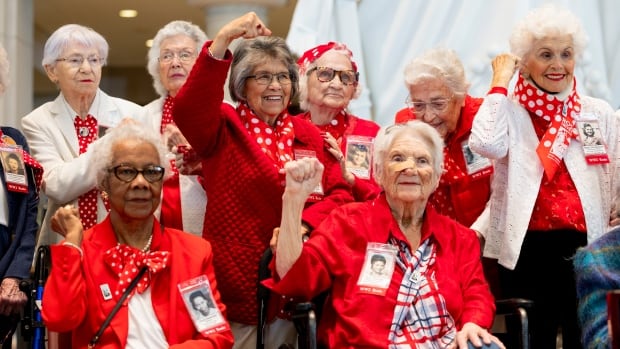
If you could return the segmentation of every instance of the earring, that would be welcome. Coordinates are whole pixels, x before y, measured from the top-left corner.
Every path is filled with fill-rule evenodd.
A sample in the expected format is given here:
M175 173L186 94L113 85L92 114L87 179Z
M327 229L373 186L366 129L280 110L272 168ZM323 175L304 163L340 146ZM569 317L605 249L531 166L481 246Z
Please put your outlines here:
M104 200L108 200L109 198L109 196L107 192L103 190L101 192L101 196L103 199Z

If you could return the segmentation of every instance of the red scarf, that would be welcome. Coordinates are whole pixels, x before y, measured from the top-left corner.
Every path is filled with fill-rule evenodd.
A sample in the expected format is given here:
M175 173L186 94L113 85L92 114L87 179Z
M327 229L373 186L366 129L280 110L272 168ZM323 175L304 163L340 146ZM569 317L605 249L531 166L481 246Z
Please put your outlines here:
M329 132L338 142L338 144L342 144L342 138L345 132L349 127L346 116L346 112L344 110L339 113L328 123L324 125L315 125L322 133ZM303 114L303 118L311 123L312 123L311 115L308 111L307 113Z
M294 158L293 152L294 130L292 120L289 114L285 111L277 117L274 127L257 117L255 113L244 103L238 106L237 111L250 136L254 138L265 154L274 162L274 166L279 170L283 168L286 163Z
M520 75L519 76L514 93L520 103L531 115L535 115L549 122L549 126L540 141L536 151L542 163L547 178L552 179L561 162L570 142L571 138L577 138L578 132L574 118L575 115L581 112L580 98L576 90L576 81L573 82L573 86L571 92L565 100L560 100L555 96L542 91L531 84Z
M43 167L26 151L22 149L22 154L23 160L25 164L32 168L34 175L37 194L39 191L41 186L43 173ZM14 141L8 143L4 141L13 139L7 136L5 137L1 129L0 130L0 144L17 145Z
M163 199L161 202L161 212L160 219L162 223L169 227L181 230L183 230L183 224L181 208L181 199L179 173L174 159L170 159L170 168L173 175L165 181L163 185ZM164 102L162 110L162 116L160 128L160 133L163 134L166 127L169 124L175 125L173 120L172 111L174 103L174 98L170 96L167 96Z

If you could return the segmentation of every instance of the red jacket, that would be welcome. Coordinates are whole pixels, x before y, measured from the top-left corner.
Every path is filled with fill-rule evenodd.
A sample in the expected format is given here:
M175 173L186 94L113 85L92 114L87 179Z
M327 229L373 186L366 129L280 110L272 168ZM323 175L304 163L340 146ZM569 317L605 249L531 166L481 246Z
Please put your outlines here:
M205 217L203 237L212 243L215 257L214 264L222 298L228 309L228 318L232 321L248 324L256 324L258 311L256 294L258 278L258 266L260 258L268 246L274 228L280 225L284 184L272 162L248 133L235 109L230 105L224 102L224 85L233 56L229 51L223 60L214 59L207 52L208 42L202 50L185 84L176 96L173 113L175 122L192 146L203 159L203 173L207 195L209 199ZM307 206L303 213L303 221L314 228L334 209L344 203L353 201L348 185L341 176L339 164L325 149L320 133L312 124L300 118L292 117L295 139L293 145L294 150L312 150L325 168L322 185L325 193L323 200Z
M391 213L384 193L375 200L345 205L337 210L320 226L313 233L312 237L305 243L300 257L282 280L275 284L266 282L275 292L290 297L299 297L308 301L328 288L330 292L319 326L319 340L330 348L388 348L388 336L404 271L396 266L385 296L374 295L358 292L356 284L365 260L366 247L369 242L387 243L391 235L400 240L407 241ZM422 241L431 235L437 243L437 253L434 269L439 291L445 299L448 310L459 330L467 322L473 322L484 328L491 328L495 311L494 300L483 274L478 240L474 232L451 219L436 213L431 206L427 206L422 229Z
M72 331L73 348L86 348L89 342L117 302L114 298L107 301L103 299L101 285L108 284L111 290L115 290L117 286L117 275L104 261L104 252L117 245L117 241L109 217L85 232L82 247L84 255L82 262L78 250L70 246L56 245L51 247L51 272L46 284L43 299L42 317L46 326L50 331L65 332ZM210 244L202 239L174 229L165 228L161 234L159 222L155 219L151 251L170 251L170 260L167 268L152 275L151 286L151 297L154 310L170 348L232 348L233 336L229 328L222 332L205 336L197 332L178 289L178 284L202 275L206 275L212 288L214 300L225 317L226 309L220 298L212 264L213 258ZM101 337L96 347L112 349L125 348L128 331L128 306L122 306Z
M340 146L341 150L346 154L347 138L349 136L362 136L374 139L379 131L380 126L374 122L357 117L351 114L347 113L345 117L347 120L349 126L344 132ZM354 197L355 201L363 201L375 198L381 191L381 189L372 177L372 164L370 164L371 168L371 178L369 179L356 178L355 182L351 189ZM309 111L305 114L308 115Z
M474 178L467 176L450 184L447 189L452 206L452 210L440 210L439 213L446 215L455 219L460 223L466 226L471 226L484 210L490 196L490 191L491 173ZM463 152L461 147L462 143L468 140L469 138L474 117L478 110L483 100L482 98L476 98L466 95L465 104L461 109L459 120L456 129L445 141L446 143L447 153L445 152L444 165L453 160L456 165L462 169L466 168ZM415 115L407 107L397 112L395 119L395 123L401 123L415 119ZM445 189L441 187L437 190Z

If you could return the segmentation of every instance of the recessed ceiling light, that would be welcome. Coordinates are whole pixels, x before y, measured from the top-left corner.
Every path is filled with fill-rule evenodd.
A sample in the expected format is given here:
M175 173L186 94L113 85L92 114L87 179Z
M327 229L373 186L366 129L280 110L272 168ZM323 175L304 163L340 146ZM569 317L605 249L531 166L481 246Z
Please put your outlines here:
M148 39L148 41L147 39L145 43L147 48L148 46L149 48L152 47L153 43L153 39Z
M131 9L124 9L119 11L119 16L123 18L133 18L137 16L138 14L139 13L135 10Z

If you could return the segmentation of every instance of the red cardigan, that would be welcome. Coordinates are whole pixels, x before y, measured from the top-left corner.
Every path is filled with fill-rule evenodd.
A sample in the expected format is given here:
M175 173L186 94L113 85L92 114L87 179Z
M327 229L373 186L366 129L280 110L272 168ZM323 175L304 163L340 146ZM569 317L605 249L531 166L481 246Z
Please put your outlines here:
M104 252L117 245L117 241L109 217L85 232L82 247L84 255L82 262L78 250L70 246L56 245L51 247L51 272L46 284L43 299L42 317L46 326L50 331L65 332L72 331L73 348L86 348L89 342L117 302L116 299L104 300L100 286L107 283L112 291L117 287L117 276L104 260ZM233 336L229 328L222 332L204 336L196 331L178 288L178 284L202 275L206 275L212 288L214 300L225 317L227 310L221 301L212 265L213 257L210 244L202 239L174 229L165 228L161 234L159 222L154 217L152 251L170 251L170 260L167 268L153 275L150 286L153 308L170 348L232 348ZM96 347L109 349L124 348L126 344L128 331L128 307L123 305L101 337Z
M246 324L257 324L257 295L258 267L260 258L268 246L274 228L280 225L284 184L272 162L248 133L235 109L230 105L224 102L224 85L233 56L229 50L223 60L216 60L208 54L209 41L203 48L186 82L177 95L173 111L174 121L203 160L203 173L207 195L209 199L204 222L203 237L211 242L215 256L214 263L223 300L227 307L229 320ZM322 183L325 194L322 200L308 205L302 214L304 222L314 228L334 209L344 203L353 201L348 185L341 176L339 164L326 150L319 132L312 124L300 118L292 117L295 139L293 145L294 150L312 150L326 167Z
M371 242L387 243L391 235L400 240L407 241L394 219L384 193L377 198L363 203L352 203L339 208L314 231L310 239L305 243L300 257L282 280L275 284L270 280L264 283L278 293L290 297L299 297L308 301L328 288L330 292L319 326L319 340L330 348L388 348L388 336L404 271L396 265L385 297L358 292L356 284L364 263L367 244ZM474 232L451 219L438 214L429 205L426 210L422 231L422 239L432 236L438 246L434 270L439 290L444 297L448 310L459 330L467 322L473 322L484 328L490 328L494 319L495 304L482 270L479 243Z
M471 176L467 176L453 183L447 188L451 199L452 211L439 211L439 213L452 217L465 226L471 226L484 210L490 196L490 190L491 174L487 174L476 178L471 178ZM444 165L452 159L458 167L465 169L466 167L461 144L469 139L474 118L483 100L482 98L476 98L466 95L465 104L461 109L459 120L456 129L445 141L446 143L447 155L445 151ZM396 124L415 119L415 115L407 107L397 112L395 119Z

